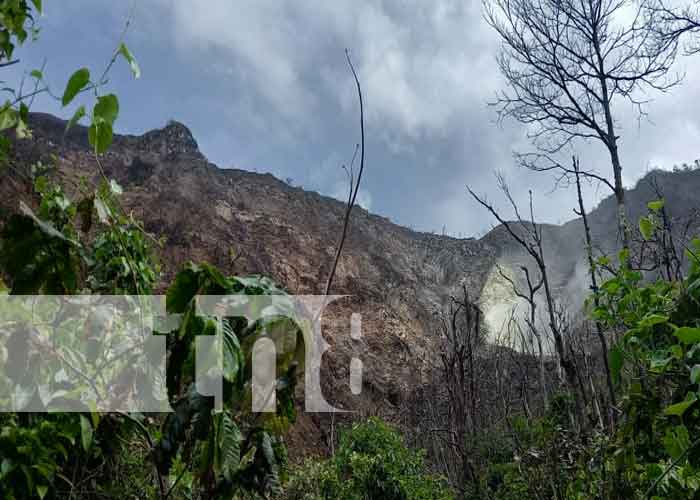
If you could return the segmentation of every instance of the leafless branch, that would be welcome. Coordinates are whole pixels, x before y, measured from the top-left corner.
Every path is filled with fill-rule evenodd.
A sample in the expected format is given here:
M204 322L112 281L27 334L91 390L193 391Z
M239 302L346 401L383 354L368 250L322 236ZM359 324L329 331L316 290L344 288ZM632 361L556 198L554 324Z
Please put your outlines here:
M362 91L359 79L350 57L349 51L346 48L346 59L355 81L359 100L361 141L360 144L360 164L358 174L354 186L351 184L350 191L344 217L343 227L336 251L333 263L326 283L324 295L328 295L330 291L347 234L351 213L356 201L357 194L358 194L365 164L365 142L364 119L364 113ZM353 154L353 164L355 158Z

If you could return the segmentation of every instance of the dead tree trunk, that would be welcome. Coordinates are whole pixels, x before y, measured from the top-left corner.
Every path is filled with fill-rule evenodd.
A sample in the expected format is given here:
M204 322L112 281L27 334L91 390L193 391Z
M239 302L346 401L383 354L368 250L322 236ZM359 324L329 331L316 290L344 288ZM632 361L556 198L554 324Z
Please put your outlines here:
M538 329L536 323L537 306L536 299L537 294L543 286L543 280L541 276L537 284L532 281L529 269L525 266L521 266L527 285L527 294L523 293L514 281L504 272L499 268L500 275L510 284L514 294L528 304L528 313L525 318L531 340L535 340L537 344L539 363L539 371L540 383L543 400L543 405L545 409L549 407L544 360L544 352L541 334Z
M573 157L573 167L575 174L577 190L579 210L574 212L581 217L583 221L590 280L590 287L593 294L594 306L599 307L598 288L595 260L593 254L593 246L589 223L582 196L580 169L580 164L578 158ZM595 323L596 332L601 346L601 355L604 366L610 406L607 413L610 427L614 428L615 416L614 408L616 405L616 401L615 392L608 360L608 347L603 326L598 320Z
M441 369L447 394L448 418L448 427L444 430L456 465L455 472L450 479L457 492L460 499L466 498L468 484L478 495L479 487L479 477L471 456L469 442L473 440L478 430L477 407L477 352L482 344L483 337L481 327L481 312L477 306L469 300L467 289L463 286L461 299L453 298L449 310L441 321L441 335L443 340L440 357L442 362Z
M577 379L576 368L565 347L564 340L557 321L557 314L554 295L548 276L548 272L543 249L543 242L541 229L534 221L534 212L532 202L532 195L530 191L530 219L529 223L523 220L504 179L498 175L499 186L513 208L517 219L516 223L509 222L502 218L493 206L477 195L467 186L468 191L476 201L490 212L506 230L513 239L527 252L537 265L543 284L550 330L554 341L555 350L565 375L567 384L571 391L574 401L578 422L583 425L583 408L580 395L577 390ZM519 225L520 231L516 230L513 226L515 224Z

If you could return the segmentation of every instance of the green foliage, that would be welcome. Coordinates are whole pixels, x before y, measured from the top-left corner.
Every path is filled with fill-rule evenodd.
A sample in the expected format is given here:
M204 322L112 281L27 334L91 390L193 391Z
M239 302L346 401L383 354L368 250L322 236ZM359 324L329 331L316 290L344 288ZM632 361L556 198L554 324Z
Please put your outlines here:
M29 2L25 0L0 0L0 64L5 65L15 64L20 61L14 59L15 49L26 41L30 37L35 39L39 31L34 22L35 16L41 13L41 0L33 0ZM3 91L13 96L0 107L0 132L14 128L17 138L26 138L30 133L27 124L29 109L26 103L28 95L21 95L3 81L4 85ZM9 142L6 136L0 136L0 163L6 163L9 150ZM30 72L29 76L36 81L37 92L42 92L38 89L43 80L43 72L35 69Z
M700 298L700 262L694 249L700 247L700 241L696 240L687 251L691 269L682 282L657 281L650 283L643 282L641 274L630 269L627 252L620 254L620 268L601 286L598 298L599 306L593 311L594 317L612 331L622 331L621 341L610 349L610 367L622 395L622 419L613 438L603 451L604 466L597 474L583 466L580 473L587 483L626 498L695 498L700 492L700 409L698 403L700 375ZM649 240L660 228L654 217L663 207L663 201L649 203L650 214L640 226L644 238Z
M86 68L81 68L72 74L68 81L61 100L63 106L68 106L78 94L80 92L86 88L90 82L90 71Z
M564 394L552 398L546 416L534 419L513 418L502 435L512 436L512 441L499 442L497 452L481 451L481 456L492 456L482 477L482 489L488 498L501 499L535 498L546 499L677 499L700 498L700 286L700 240L694 240L686 250L690 266L684 279L646 281L641 272L632 268L629 250L619 253L617 269L612 267L610 258L602 257L596 265L609 271L594 300L589 300L592 317L607 331L609 345L608 360L618 399L619 418L613 432L596 428L580 435L573 431L569 419L572 408L570 395ZM640 223L640 232L645 240L654 241L664 237L659 217L664 207L664 200L648 203L649 213Z
M482 493L487 491L487 497L502 500L529 498L567 498L566 493L568 487L576 480L579 464L587 462L587 451L570 428L569 416L574 406L571 396L566 393L558 393L553 396L546 414L537 419L529 420L523 417L514 417L509 424L510 432L500 431L507 439L496 440L485 435L482 454L491 457L482 479ZM474 500L483 496L475 495Z
M106 474L105 464L122 461L115 439L132 444L137 437L145 438L147 449L139 453L141 470L158 470L158 478L143 474L133 480L139 495L223 498L258 493L267 495L279 489L287 459L286 447L278 435L294 420L294 390L299 362L304 352L302 331L283 307L278 314L249 324L245 318L228 318L222 323L224 395L226 399L223 411L214 411L212 400L197 393L194 386L194 348L196 335L214 334L218 328L216 320L195 315L195 295L284 295L284 291L265 277L226 277L209 264L189 264L175 279L167 294L167 311L181 314L182 322L168 339L167 387L175 412L166 416L159 427L137 414L101 417L96 413L3 417L0 439L0 498L59 498L59 492L77 488L69 479ZM36 207L21 204L19 212L9 217L0 233L0 273L7 279L9 290L1 283L3 292L15 294L150 294L159 274L147 235L133 218L125 214L118 201L123 188L105 175L95 188L81 186L75 201L41 174L35 180ZM125 59L136 79L141 71L131 50L121 41L103 74L95 80L87 68L78 69L70 77L59 101L66 107L88 90L95 95L87 135L101 173L98 155L105 152L112 142L114 125L119 113L119 100L115 94L102 93L110 69L118 58ZM251 415L250 362L255 341L267 336L277 345L277 414ZM0 62L11 57L15 46L27 38L26 24L33 21L30 7L23 0L0 1ZM28 136L26 96L17 96L0 108L0 131L14 127L18 138ZM79 104L67 126L67 130L88 115L88 106ZM112 479L91 487L96 494L115 491ZM25 400L36 395L38 389L28 382L22 389ZM30 72L38 85L43 82L43 71ZM130 471L140 472L133 458L126 458ZM115 485L120 492L129 489L124 485ZM40 10L40 1L34 0L33 5ZM49 91L45 85L35 93ZM10 144L3 136L2 147Z
M38 35L38 30L34 24L34 18L37 13L41 13L42 7L41 0L33 0L29 2L25 0L2 0L0 3L0 63L12 60L15 48L25 42L28 37ZM36 14L32 11L36 8Z
M200 396L194 389L194 344L196 336L216 332L216 321L195 314L195 295L236 295L244 302L257 295L285 295L271 280L263 277L245 278L227 277L208 264L189 264L176 277L166 296L168 312L181 314L182 319L177 330L170 334L167 386L175 411L167 416L155 452L156 462L162 473L168 474L176 457L182 446L195 448L198 465L194 480L208 494L227 498L239 491L273 492L279 488L280 478L279 459L284 455L273 434L283 429L294 420L293 393L298 368L304 352L302 331L289 317L272 315L249 324L245 318L227 318L222 322L223 346L223 389L225 408L223 413L214 413L211 399ZM272 339L277 347L277 413L265 416L251 414L250 360L255 342L264 337Z
M122 41L118 48L118 53L127 61L130 66L134 78L140 78L141 72L140 68L135 58L131 52L126 45Z
M429 474L424 463L424 453L406 447L400 434L379 419L371 418L367 422L355 424L341 434L336 456L326 461L310 461L293 472L286 493L287 500L318 500L332 498L342 500L426 500L451 499L452 495L442 480Z
M210 334L218 330L215 320L195 314L195 295L239 295L243 301L254 295L284 295L283 291L266 277L227 277L208 264L189 264L176 277L167 294L168 312L183 314L181 324L169 337L168 349L167 386L175 411L167 416L159 432L160 438L151 452L158 468L167 478L175 465L181 467L183 446L193 470L190 476L190 486L213 498L230 498L239 491L273 492L280 488L280 467L286 460L286 450L276 435L294 420L293 392L298 367L304 353L302 332L288 315L269 316L250 324L243 318L227 318L222 324L225 410L217 413L213 409L213 401L198 394L194 388L194 343L197 335ZM8 278L11 293L84 293L123 294L148 293L156 280L157 270L144 234L131 218L119 214L117 199L122 190L115 182L104 183L74 204L58 187L39 176L34 185L40 200L36 213L25 206L23 213L13 215L4 228L1 241L2 270ZM264 337L271 338L278 347L277 413L261 417L250 414L250 360L255 342ZM98 419L81 415L77 420L78 444L86 453L92 449L96 436ZM62 463L54 461L51 470L60 470ZM25 430L35 429L34 423ZM51 491L53 484L45 485Z
M86 195L76 204L65 195L59 186L50 185L45 177L38 177L35 183L35 189L40 198L37 214L22 203L20 213L11 216L0 234L0 267L10 279L12 294L72 294L84 289L96 293L130 294L148 293L155 282L157 267L143 233L132 218L115 214L115 190L104 184L93 192ZM99 227L94 239L90 240L88 233L96 220Z
M0 497L7 500L43 499L56 483L70 484L70 480L61 473L63 467L76 457L75 446L81 432L77 414L59 414L37 418L31 415L16 415L8 414L0 418Z

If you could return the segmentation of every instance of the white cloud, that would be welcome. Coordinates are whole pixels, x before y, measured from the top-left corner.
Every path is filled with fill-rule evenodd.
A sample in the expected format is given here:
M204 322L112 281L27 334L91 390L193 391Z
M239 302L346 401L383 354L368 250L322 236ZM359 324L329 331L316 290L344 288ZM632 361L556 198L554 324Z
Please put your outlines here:
M157 0L163 8L170 9L174 15L172 34L177 49L196 57L209 57L213 50L220 50L223 57L212 64L224 76L249 81L260 99L270 105L281 115L306 125L310 123L321 102L309 83L318 80L346 111L355 111L356 97L343 57L343 48L349 48L361 77L367 105L367 122L387 125L387 139L397 140L396 133L412 138L425 134L438 134L450 125L450 121L476 99L482 100L493 90L496 77L493 62L493 37L481 22L479 1L463 2L444 0L435 2L361 1L351 2L250 0L246 1L212 0L203 8L195 8L191 2Z
M485 103L502 86L495 62L498 40L481 16L481 0L211 0L205 3L181 0L144 0L137 3L137 18L130 36L137 54L154 49L139 86L147 82L160 93L156 99L141 99L139 113L153 120L152 102L160 102L169 114L185 115L197 125L198 140L205 152L226 165L232 163L296 179L307 188L338 195L345 178L339 164L348 162L357 133L357 95L342 52L349 47L362 82L367 120L367 170L360 201L401 223L429 231L446 225L451 233L473 233L488 228L492 221L467 200L464 187L468 182L495 202L500 199L491 172L505 171L519 203L526 202L528 187L534 190L539 214L547 221L558 222L572 217L570 192L549 193L553 183L551 176L525 172L514 167L510 151L527 149L523 127L509 122L502 128L494 127L495 113ZM700 58L684 58L677 67L688 72L684 85L665 95L652 94L647 110L653 123L643 121L638 129L633 108L617 107L625 183L632 186L649 166L667 167L700 157ZM87 0L73 0L71 8L88 12L100 23L84 22L80 36L98 40L106 24L118 32L126 9ZM604 148L595 141L577 147L583 163L607 175L611 167ZM72 27L58 18L52 29L61 30L66 43L75 44ZM589 189L588 205L609 193ZM158 55L165 70L160 76Z

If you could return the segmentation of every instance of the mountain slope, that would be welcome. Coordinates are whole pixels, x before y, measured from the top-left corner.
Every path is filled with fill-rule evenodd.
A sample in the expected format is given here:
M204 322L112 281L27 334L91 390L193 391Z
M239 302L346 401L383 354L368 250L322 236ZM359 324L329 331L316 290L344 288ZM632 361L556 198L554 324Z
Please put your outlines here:
M107 176L115 179L124 187L123 206L144 222L145 229L165 242L158 251L163 269L161 291L187 260L212 262L227 273L269 275L293 294L322 294L342 225L344 205L336 200L287 185L272 176L215 167L203 157L189 131L182 124L174 123L141 136L117 136L101 163ZM364 411L390 411L399 405L412 386L420 385L428 375L434 349L434 313L463 280L476 299L496 253L493 248L479 241L416 233L357 207L354 212L332 293L350 295L330 310L324 334L332 347L323 363L325 397ZM98 182L99 178L96 162L87 145L85 129L77 127L64 137L65 122L49 115L33 114L30 120L34 138L16 142L14 164L18 170L38 161L55 166L50 173L70 193L76 191L83 176ZM11 168L0 176L0 206L5 214L17 209L19 197L31 204L31 189ZM359 350L364 366L364 390L358 398L351 395L348 386L350 357ZM349 320L352 312L362 313L362 340L357 346L350 338Z
M526 256L499 226L480 240L453 238L411 231L357 207L353 212L350 229L332 293L349 295L330 311L325 332L332 349L323 359L325 398L366 413L378 413L392 418L413 389L427 382L436 358L435 314L464 283L473 299L480 298L492 331L499 329L501 320L517 300L496 270L496 262L515 277L521 264L530 265ZM209 261L228 273L269 275L293 294L321 294L342 226L344 205L336 200L287 185L272 176L215 167L199 152L196 141L186 127L173 121L165 127L139 136L116 136L113 146L101 161L107 176L116 179L124 188L123 206L144 222L145 229L165 242L158 252L163 268L161 291L186 261ZM85 128L77 127L64 136L65 122L49 115L32 114L30 120L34 138L16 142L12 167L0 173L0 219L16 209L20 198L32 203L31 188L19 173L37 161L53 166L50 174L70 192L77 190L82 176L98 181L97 166L87 144ZM560 226L546 226L544 232L553 285L574 304L579 304L586 291L583 238L580 219ZM673 214L687 214L700 192L700 171L677 174L657 174L664 188L670 193L669 208ZM615 236L608 228L614 227L614 201L608 198L590 214L595 235L604 248L614 248ZM350 358L358 352L364 364L363 391L359 398L351 395L348 386ZM317 436L318 416L301 416L298 436L306 447L322 446L309 436ZM638 217L651 195L643 182L627 196L632 213ZM359 344L350 340L349 323L352 312L362 313L362 339Z

